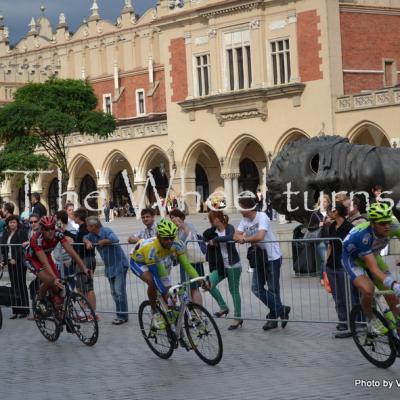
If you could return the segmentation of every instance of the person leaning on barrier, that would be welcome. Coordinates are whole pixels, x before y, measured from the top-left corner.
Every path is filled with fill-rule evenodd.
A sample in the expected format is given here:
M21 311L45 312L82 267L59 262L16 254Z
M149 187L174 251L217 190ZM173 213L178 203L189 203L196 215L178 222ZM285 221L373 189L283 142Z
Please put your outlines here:
M241 314L240 279L242 269L240 262L240 258L233 239L235 233L235 229L233 225L229 224L229 217L220 211L210 211L208 216L212 227L206 230L203 234L204 239L208 242L207 251L207 260L212 271L209 276L211 284L211 288L210 293L218 303L220 310L213 314L218 318L229 313L229 309L217 286L221 281L227 278L230 293L232 297L234 306L234 323L229 326L228 330L232 330L236 329L244 323Z
M342 247L341 240L336 241L330 241L328 245L328 256L326 265L326 269L333 299L334 299L336 311L340 322L336 327L337 331L348 331L347 318L347 306L346 289L345 272L341 263ZM337 203L335 207L329 206L327 211L329 216L333 221L325 232L326 237L344 240L348 234L353 229L353 225L346 219L347 215L347 208L341 203ZM349 337L349 333L338 333L335 337L340 338Z
M86 224L86 219L88 216L88 211L84 208L79 208L74 211L74 217L75 223L79 225L78 231L76 236L74 248L88 269L92 270L92 278L81 274L77 276L77 290L85 295L95 312L96 310L96 296L94 290L94 274L96 266L96 262L95 249L86 249L83 240L85 236L89 234Z
M120 244L118 238L110 228L103 227L98 217L94 216L86 217L86 223L89 234L85 235L83 240L87 249L92 250L95 246L101 257L105 266L105 274L109 282L112 296L116 305L116 312L117 318L111 323L114 325L120 325L128 322L128 307L126 287L126 277L129 266L128 260Z
M178 209L170 211L169 216L172 222L177 226L178 230L177 235L178 239L184 243L188 240L189 241L196 241L200 239L198 236L196 229L193 224L185 222L186 217L184 213ZM202 296L198 287L198 283L192 283L190 286L191 290L192 300L196 303L202 305ZM203 263L193 262L192 264L194 268L197 272L200 277L205 275ZM182 265L180 265L180 276L181 282L188 281L189 277Z
M265 213L255 211L256 202L254 198L250 197L243 197L239 199L240 211L243 217L234 235L234 240L241 244L248 243L252 245L255 249L261 249L264 255L262 265L258 264L254 270L251 289L254 295L262 301L270 310L266 318L271 320L266 322L263 327L264 331L277 328L278 322L273 320L280 318L283 320L281 324L282 328L286 327L291 307L282 304L280 296L280 271L282 263L282 258L279 244L271 228L269 219ZM269 288L265 291L265 283Z
M148 208L144 208L141 212L141 218L144 225L145 229L141 230L139 233L131 235L128 239L128 243L132 244L136 244L139 240L144 239L148 239L156 236L155 213L154 209Z
M26 275L27 269L25 265L24 250L24 246L28 246L28 238L26 230L21 225L17 215L9 215L6 220L6 229L3 235L1 249L4 261L7 265L11 284L12 302L13 307L12 312L13 314L10 319L21 318L26 318L29 314L29 299L26 281Z

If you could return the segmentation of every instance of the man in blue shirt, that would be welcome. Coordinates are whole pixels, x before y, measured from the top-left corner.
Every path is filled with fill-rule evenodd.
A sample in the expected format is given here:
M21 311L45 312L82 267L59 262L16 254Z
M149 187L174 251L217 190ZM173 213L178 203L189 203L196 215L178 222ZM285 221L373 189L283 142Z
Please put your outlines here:
M105 265L105 274L109 281L112 296L116 304L116 309L117 317L112 323L115 325L120 325L128 322L128 308L126 288L126 277L129 266L129 262L119 243L119 239L110 228L103 227L98 217L91 216L86 219L87 230L90 232L84 238L85 247L89 250L95 247L99 253Z

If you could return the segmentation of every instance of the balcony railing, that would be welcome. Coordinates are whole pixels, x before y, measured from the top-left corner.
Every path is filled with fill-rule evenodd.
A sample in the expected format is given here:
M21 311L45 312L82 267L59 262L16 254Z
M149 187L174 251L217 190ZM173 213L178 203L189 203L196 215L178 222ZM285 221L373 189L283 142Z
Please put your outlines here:
M400 87L393 87L372 91L365 91L361 93L352 95L342 96L337 98L337 112L343 112L375 108L390 106L400 105Z

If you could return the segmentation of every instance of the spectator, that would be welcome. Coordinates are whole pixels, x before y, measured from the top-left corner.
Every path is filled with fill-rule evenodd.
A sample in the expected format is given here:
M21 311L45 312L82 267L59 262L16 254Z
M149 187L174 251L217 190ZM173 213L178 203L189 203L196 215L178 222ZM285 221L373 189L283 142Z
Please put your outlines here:
M40 194L35 192L36 193L33 193L31 197L32 208L31 212L36 214L39 215L40 219L43 216L47 215L47 210L45 206L40 202L41 196L40 198Z
M323 196L319 198L317 203L315 207L315 211L312 213L307 227L307 231L303 239L316 239L324 237L323 232L324 228L330 223L327 213L327 208L332 204L328 195L324 194ZM312 242L314 246L315 244L317 269L319 271L320 277L321 286L326 286L326 274L325 270L326 260L326 255L327 247L325 241L320 241L316 242Z
M105 219L105 222L109 222L110 220L110 213L109 202L108 204L107 200L104 200L103 206L103 210Z
M347 320L346 289L345 272L341 263L342 243L339 241L330 241L328 248L328 257L326 267L329 282L339 321L342 321L335 327L339 331L348 331ZM346 206L339 202L338 202L334 208L328 208L329 217L333 220L326 232L326 237L344 239L353 227L353 226L346 218L347 214L347 210ZM345 333L338 333L335 337L340 338L352 336L347 332Z
M74 290L76 285L75 277L71 276L75 274L75 265L73 264L71 256L67 252L62 246L59 242L53 252L53 258L57 266L57 268L60 272L61 278L68 278L68 282L71 288ZM70 244L74 243L76 235L69 230L69 216L65 210L61 210L56 213L57 226L63 233Z
M128 243L134 244L138 242L139 240L144 239L148 239L156 236L155 212L154 209L148 208L144 208L141 212L141 218L145 228L135 235L135 234L131 235L128 239Z
M26 282L26 275L27 269L25 265L24 251L23 246L28 245L28 239L26 230L21 227L18 216L14 215L9 215L6 220L6 229L2 238L2 242L3 246L1 247L3 259L7 264L11 284L12 296L12 315L10 319L25 318L29 315L29 300Z
M83 238L87 250L92 250L95 245L105 265L105 274L109 281L112 296L116 305L116 311L117 317L112 323L115 325L120 325L128 322L128 308L126 288L126 277L129 266L128 260L119 243L119 239L110 228L103 227L98 217L94 216L90 216L86 220L87 229L90 233Z
M5 218L3 212L2 208L1 210L0 208L0 241L2 236L6 225L5 222Z
M109 205L108 206L110 214L110 218L109 221L113 221L115 216L114 213L115 203L110 198L109 203Z
M12 215L14 215L14 212L15 208L13 203L8 202L3 204L3 218L5 219Z
M203 233L203 236L208 243L207 250L207 260L212 271L209 277L210 279L212 288L210 292L219 305L220 310L213 314L217 317L229 314L229 309L226 303L217 287L220 282L227 277L229 289L233 300L234 308L234 323L227 329L232 330L236 329L244 323L241 317L241 300L239 287L241 272L240 258L233 240L235 229L233 225L229 224L229 218L220 211L211 211L209 214L209 220L212 226Z
M93 271L93 278L90 278L86 275L78 274L77 281L77 290L85 295L95 312L96 310L96 296L94 290L94 282L93 282L96 263L95 250L93 249L88 250L84 245L84 237L89 234L86 224L86 219L88 216L88 211L84 208L78 208L74 213L75 222L79 225L78 231L76 236L74 248L79 256L83 261L87 268Z
M348 221L354 226L367 222L367 219L363 216L362 216L360 211L362 207L362 203L360 198L358 196L354 196L352 200L348 218Z
M31 214L29 218L29 222L28 239L29 241L36 232L40 231L40 227L39 223L40 219L39 215L35 214ZM29 293L32 303L34 301L36 294L40 287L40 280L38 277L34 277L36 278L32 280L29 285ZM34 319L32 318L34 317L30 318L28 319Z
M172 221L178 228L178 239L185 243L187 239L188 240L198 240L197 232L193 224L184 222L186 217L184 213L178 209L174 209L169 215ZM191 294L193 302L198 304L202 304L202 297L198 287L197 283L192 283L190 287L191 287ZM199 275L200 276L205 276L204 268L202 263L194 263L193 266ZM189 279L183 267L180 265L180 276L181 282L185 282Z
M370 196L370 204L377 203L381 202L380 196L382 195L383 190L383 186L379 185L374 185L370 190L371 195Z
M249 243L257 249L258 247L267 256L263 258L263 265L255 269L252 282L252 291L256 297L262 301L270 310L267 319L271 319L264 324L263 329L266 330L277 328L278 323L275 319L280 318L286 321L282 321L282 329L286 326L290 311L290 307L282 304L280 296L280 272L282 259L280 247L271 228L269 219L265 213L254 211L256 203L254 198L250 197L243 197L239 199L240 211L243 217L233 238L240 243ZM267 283L268 290L264 290Z
M74 217L74 207L73 203L69 202L67 202L65 206L65 210L67 214L68 220L67 227L66 225L66 230L70 232L72 235L76 236L77 233L79 228L79 225L75 222Z

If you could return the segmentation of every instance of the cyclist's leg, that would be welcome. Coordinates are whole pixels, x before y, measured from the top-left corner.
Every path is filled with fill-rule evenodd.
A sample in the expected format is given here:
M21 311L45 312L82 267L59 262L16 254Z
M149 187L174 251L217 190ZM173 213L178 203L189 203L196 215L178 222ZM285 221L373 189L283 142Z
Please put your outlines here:
M356 264L352 258L344 251L342 253L342 264L345 270L349 274L351 283L361 292L361 306L367 318L373 318L372 306L372 302L374 294L374 284L368 276L365 264L360 261Z
M400 316L400 308L396 307L400 304L400 299L395 295L387 295L389 296L385 296L385 301L386 300L392 312L396 317ZM383 258L379 255L376 258L377 263L380 270L384 272L385 274L389 275L391 274L389 266L384 262ZM379 281L374 279L374 283L376 287L380 290L386 290L387 288Z
M202 296L198 286L198 283L195 282L190 285L192 302L198 304L203 305ZM194 267L199 275L200 276L205 276L204 267L202 263L197 263L193 265L195 266Z
M157 289L153 279L153 275L150 271L148 266L144 264L140 264L131 259L130 262L130 268L132 272L144 282L146 283L148 287L147 292L148 298L150 302L152 309L154 310L156 306L157 294Z

